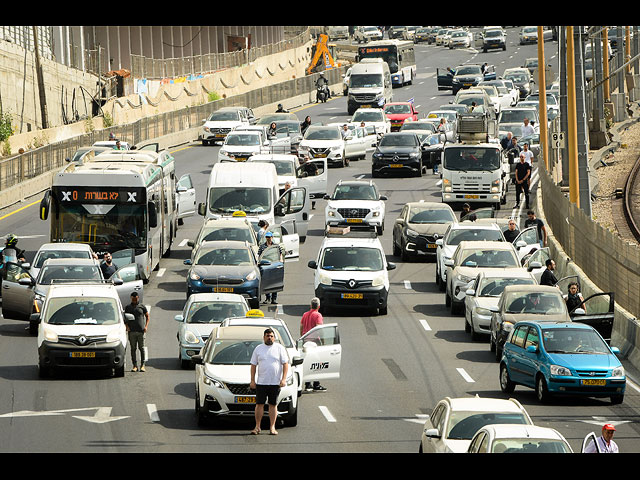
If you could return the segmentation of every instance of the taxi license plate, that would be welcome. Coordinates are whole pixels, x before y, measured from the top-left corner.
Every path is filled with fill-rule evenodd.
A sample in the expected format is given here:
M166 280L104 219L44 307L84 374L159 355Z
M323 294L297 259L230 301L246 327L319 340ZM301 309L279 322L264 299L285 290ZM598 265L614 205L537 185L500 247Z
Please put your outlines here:
M392 168L402 168L403 166L403 164L390 164L389 167Z
M363 299L363 294L359 293L343 293L342 295L341 293L341 298L346 299Z
M581 385L586 386L605 386L606 384L606 380L602 379L587 379L585 380L581 380Z
M95 358L95 352L70 352L69 355L72 358Z
M478 199L479 197L479 195L465 195L465 199Z
M233 293L233 287L214 287L213 291L216 293Z
M255 404L255 400L256 401L254 396L236 396L234 399L234 403L239 404Z
M346 219L347 223L361 223L364 221L361 219L356 219L350 218L352 219Z

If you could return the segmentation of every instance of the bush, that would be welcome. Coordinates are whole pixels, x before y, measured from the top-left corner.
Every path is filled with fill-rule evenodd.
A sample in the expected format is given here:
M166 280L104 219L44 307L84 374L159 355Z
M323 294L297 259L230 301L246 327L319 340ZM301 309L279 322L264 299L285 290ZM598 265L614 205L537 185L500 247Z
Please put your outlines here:
M13 134L11 114L7 113L0 112L0 142L4 142Z
M209 102L215 101L220 99L221 98L219 94L216 92L209 92L208 94L208 98Z

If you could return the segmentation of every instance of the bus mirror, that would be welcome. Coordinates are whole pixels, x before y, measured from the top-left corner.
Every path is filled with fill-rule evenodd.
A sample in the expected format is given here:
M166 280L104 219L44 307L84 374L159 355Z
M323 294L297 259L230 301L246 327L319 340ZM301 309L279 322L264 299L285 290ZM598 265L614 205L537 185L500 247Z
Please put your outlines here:
M198 208L198 214L202 216L205 216L206 214L206 207L205 203L199 203Z
M47 220L49 212L50 204L50 190L46 191L44 196L40 204L40 216L41 220Z
M158 225L158 221L157 216L156 207L154 202L148 202L148 214L149 228L156 228Z

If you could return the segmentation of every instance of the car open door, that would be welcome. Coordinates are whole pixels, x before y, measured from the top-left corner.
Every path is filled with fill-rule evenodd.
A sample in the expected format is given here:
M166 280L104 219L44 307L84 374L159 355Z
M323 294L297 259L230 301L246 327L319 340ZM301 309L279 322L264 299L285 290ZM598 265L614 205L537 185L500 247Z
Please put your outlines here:
M484 36L482 32L476 32L473 34L474 38L474 45L476 49L482 49L484 44Z
M123 249L112 253L112 263L117 267L115 268L120 268L135 262L135 249Z
M484 81L496 80L497 76L496 72L495 67L494 65L487 65L484 72Z
M296 175L298 179L298 186L305 187L309 194L310 198L322 198L327 193L328 179L328 162L326 158L319 158L317 159L309 160L307 161L296 169Z
M587 447L592 443L596 444L595 445L595 453L601 453L600 446L598 445L597 438L596 434L593 432L591 432L584 438L581 449L581 453L585 453Z
M139 271L139 267L136 263L132 263L120 268L111 276L110 281L121 280L123 283L115 282L115 287L123 307L131 303L131 293L135 292L138 293L140 304L143 300L143 281Z
M11 262L7 262L1 270L2 274L2 313L3 317L9 319L28 320L33 310L34 301L35 295L34 291L35 281L28 271L28 269L17 263ZM23 264L28 267L30 264Z
M260 285L261 295L266 293L279 292L284 289L284 275L285 273L284 258L278 245L274 245L265 249L260 256L258 260L261 274L261 280Z
M186 217L195 215L196 211L196 194L190 174L185 174L178 180L176 187L177 194L178 220L181 220Z
M340 378L341 358L341 348L339 332L337 323L316 326L299 339L297 342L298 349L301 353L304 359L303 368L303 377L305 382L319 381L323 380Z
M299 257L299 248L300 240L298 235L295 230L295 222L287 222L283 224L278 224L269 226L268 231L273 232L273 242L276 244L281 244L285 250L285 259L290 258ZM264 235L260 243L265 243Z
M143 146L136 146L136 150L147 150L152 151L158 153L160 152L160 148L159 143L153 143L147 144Z
M516 238L513 242L514 247L516 248L519 260L525 256L541 248L539 234L536 226L524 229Z
M451 72L446 69L437 68L436 70L437 84L438 90L443 90L452 89L453 75Z
M590 296L585 299L582 305L574 308L569 314L572 321L587 324L594 328L603 338L609 344L610 344L615 312L614 292L601 292Z
M297 186L289 189L282 194L278 200L274 210L275 218L275 222L281 224L291 220L295 221L297 231L300 236L301 241L306 238L308 228L311 204L306 188Z
M540 283L541 278L542 274L546 268L546 260L550 258L549 247L545 247L537 250L533 253L524 261L523 265L527 270L529 272L533 274L537 282Z

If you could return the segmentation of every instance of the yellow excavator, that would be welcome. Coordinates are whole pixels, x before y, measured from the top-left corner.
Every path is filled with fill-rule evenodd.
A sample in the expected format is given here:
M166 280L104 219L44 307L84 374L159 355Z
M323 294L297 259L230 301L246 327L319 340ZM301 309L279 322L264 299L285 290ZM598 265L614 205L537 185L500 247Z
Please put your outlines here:
M306 70L307 75L321 71L329 70L338 66L334 61L333 57L329 49L328 42L329 37L325 34L319 34L317 43L313 48L312 60Z

